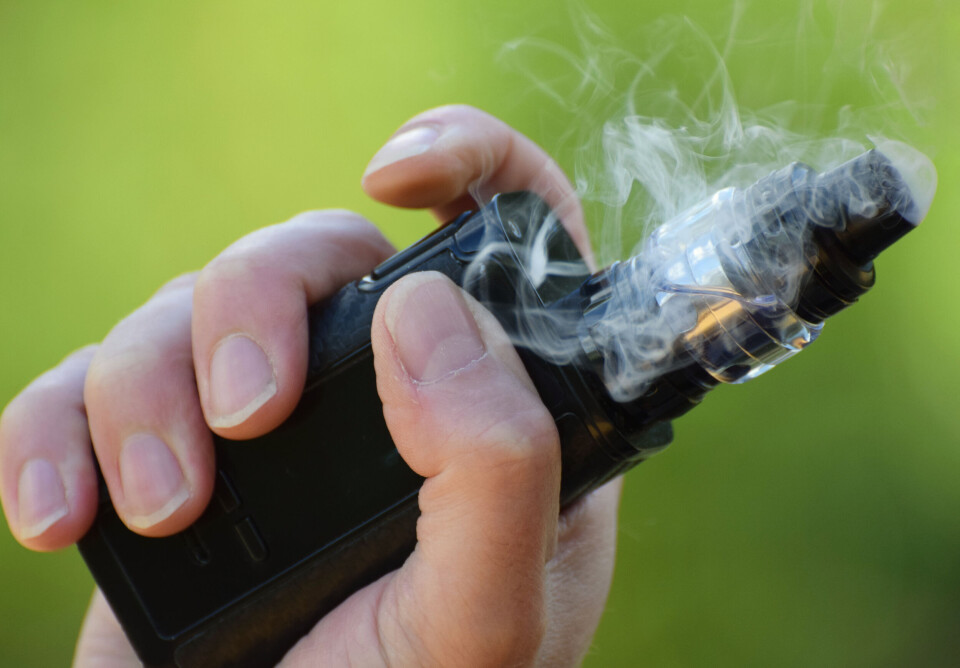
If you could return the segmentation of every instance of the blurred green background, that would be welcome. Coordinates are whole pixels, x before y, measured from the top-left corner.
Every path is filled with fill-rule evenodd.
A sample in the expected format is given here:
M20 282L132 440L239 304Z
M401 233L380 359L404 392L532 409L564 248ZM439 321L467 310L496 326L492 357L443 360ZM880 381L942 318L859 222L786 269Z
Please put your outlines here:
M306 209L347 206L377 221L397 245L407 245L431 228L427 215L375 206L360 191L359 179L369 157L403 120L430 106L462 101L487 109L534 138L572 171L578 140L603 120L557 104L519 73L501 45L529 36L577 50L574 25L590 14L610 27L621 48L641 54L644 28L666 13L688 16L724 52L741 106L757 109L792 98L821 110L794 130L810 131L846 108L875 108L879 131L910 140L933 155L940 174L940 191L925 226L880 260L878 289L827 326L823 338L799 359L748 385L721 389L677 424L675 445L627 477L614 589L587 666L950 666L960 658L960 370L956 224L960 90L960 8L948 0L877 3L760 2L726 6L713 1L590 2L570 12L553 1L460 3L413 0L406 2L2 2L0 12L0 404L73 348L97 339L169 277L201 266L238 236ZM0 531L0 667L66 665L92 584L75 550L45 555L28 553ZM572 73L560 58L536 63L538 81L563 86ZM677 58L658 76L690 84L710 76ZM877 73L897 72L895 87Z

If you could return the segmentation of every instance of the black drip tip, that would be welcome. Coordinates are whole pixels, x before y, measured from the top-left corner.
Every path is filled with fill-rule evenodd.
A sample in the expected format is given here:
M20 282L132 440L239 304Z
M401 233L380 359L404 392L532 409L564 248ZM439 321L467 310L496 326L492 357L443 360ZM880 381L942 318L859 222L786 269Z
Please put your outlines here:
M901 175L885 155L875 149L816 177L816 187L801 192L801 197L808 196L810 210L829 210L842 217L838 225L828 225L842 250L852 262L860 266L866 266L884 250L916 227L917 220L911 220L917 209L909 188Z
M916 227L921 214L908 185L889 159L875 148L821 175L801 169L793 173L800 178L793 185L800 207L814 224L813 241L808 250L808 270L798 298L797 314L811 322L821 322L853 303L873 286L875 277L872 261L883 251Z

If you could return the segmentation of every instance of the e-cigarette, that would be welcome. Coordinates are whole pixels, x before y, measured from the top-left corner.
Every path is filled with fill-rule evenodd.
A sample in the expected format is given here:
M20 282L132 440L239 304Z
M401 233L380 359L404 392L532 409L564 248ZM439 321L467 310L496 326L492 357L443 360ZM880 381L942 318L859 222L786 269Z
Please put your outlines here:
M378 298L393 281L413 271L434 270L449 276L489 308L509 333L540 395L556 422L562 445L561 505L566 505L667 446L672 438L670 421L690 410L716 385L751 379L813 342L827 318L854 302L874 284L873 258L922 221L932 197L933 165L911 150L893 144L891 149L873 150L822 174L798 162L768 175L750 187L726 189L655 230L632 258L591 274L553 212L536 196L526 192L501 194L479 210L465 213L310 310L309 380L296 411L279 429L256 440L236 443L216 438L217 478L213 500L204 515L187 531L165 538L146 538L129 531L115 514L104 486L96 523L78 547L141 659L149 666L271 666L324 615L353 592L401 565L414 546L420 478L402 462L385 425L375 384L370 341L371 318Z

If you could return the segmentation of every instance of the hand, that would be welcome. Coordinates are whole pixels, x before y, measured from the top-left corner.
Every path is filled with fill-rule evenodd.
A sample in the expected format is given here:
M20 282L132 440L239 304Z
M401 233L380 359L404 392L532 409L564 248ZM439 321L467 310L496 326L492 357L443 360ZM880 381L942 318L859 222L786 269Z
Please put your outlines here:
M405 277L383 295L375 313L372 334L379 391L390 431L404 460L426 480L419 495L418 546L402 568L359 591L328 615L288 653L282 665L571 665L581 660L599 620L612 573L619 480L558 513L560 462L557 430L497 320L443 276L427 273ZM274 429L292 412L304 385L307 353L306 309L388 257L394 250L372 224L346 211L323 211L298 216L240 239L197 274L176 278L113 329L100 345L82 349L33 382L6 408L0 421L0 495L13 534L28 548L51 551L74 543L92 524L98 499L92 445L119 516L134 532L159 537L187 528L203 511L212 493L214 466L210 430L230 439L253 438ZM393 205L430 209L442 222L475 205L471 195L525 189L539 192L558 211L581 250L588 253L583 219L568 181L540 148L496 119L469 107L444 107L411 119L373 159L362 182L370 196ZM77 666L139 665L102 595L96 592L80 635Z

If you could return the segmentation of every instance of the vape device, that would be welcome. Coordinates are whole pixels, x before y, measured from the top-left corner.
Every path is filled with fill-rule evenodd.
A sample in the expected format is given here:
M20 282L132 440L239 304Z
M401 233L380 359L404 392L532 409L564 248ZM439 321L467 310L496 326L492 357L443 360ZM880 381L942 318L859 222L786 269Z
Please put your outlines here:
M591 275L557 218L539 198L526 192L499 195L478 211L465 213L310 310L310 367L304 395L293 415L274 432L249 442L216 441L217 477L213 499L204 515L187 531L165 538L146 538L129 531L116 516L103 484L97 521L78 547L143 662L149 666L271 666L326 613L355 591L401 565L414 546L420 479L401 460L386 429L376 389L370 342L371 319L378 298L393 281L413 271L438 270L463 287L494 313L510 336L559 431L562 445L562 502L564 506L667 446L672 438L670 421L691 409L718 383L747 381L815 340L825 319L855 301L874 284L872 258L920 222L931 198L908 160L874 150L822 175L799 163L778 170L748 188L725 190L656 230L636 256Z

